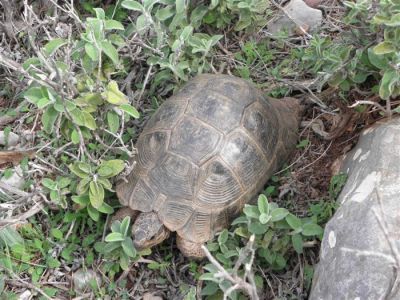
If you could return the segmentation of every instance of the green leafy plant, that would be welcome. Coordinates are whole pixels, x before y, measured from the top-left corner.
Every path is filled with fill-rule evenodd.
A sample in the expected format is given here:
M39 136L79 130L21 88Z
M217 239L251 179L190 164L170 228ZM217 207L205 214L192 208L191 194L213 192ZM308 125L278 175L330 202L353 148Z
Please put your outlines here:
M114 221L111 227L112 232L108 234L105 238L106 244L104 248L104 254L108 254L114 257L119 257L119 263L122 269L124 270L128 269L131 259L136 258L138 254L133 244L133 242L130 236L130 217L126 217L121 221Z
M105 194L105 189L113 193L112 185L109 178L116 176L124 169L125 165L122 160L115 159L115 160L104 161L98 166L93 166L88 163L80 162L75 162L69 166L70 170L77 176L81 179L80 180L76 188L78 196L72 196L72 200L80 206L80 208L86 208L90 217L96 221L99 219L99 212L109 214L113 212L113 208L104 202Z
M254 241L250 244L255 253L254 259L258 265L266 265L274 270L283 270L287 265L287 259L292 249L299 254L303 253L304 243L315 238L322 239L323 228L315 222L314 218L299 218L291 213L286 208L280 208L277 204L268 202L267 197L262 193L258 198L257 205L246 204L243 210L244 215L233 221L234 231L223 230L219 235L217 241L210 242L207 246L208 250L214 255L216 260L229 272L234 268L236 273L241 274L235 261L240 261L241 253L246 249L240 247L242 240L249 240L253 235ZM217 292L219 288L223 291L227 290L233 285L225 279L214 275L219 271L215 267L208 265L205 269L209 272L201 276L202 280L212 281L207 284L203 292L203 296L208 296ZM261 278L256 273L254 281L261 284Z
M380 107L386 114L391 114L390 99L396 97L400 94L400 74L397 66L400 62L398 52L400 48L399 39L400 32L398 28L399 23L400 5L393 2L384 0L376 2L369 0L361 0L354 2L347 1L343 3L350 9L344 19L350 31L345 31L334 40L328 37L321 37L315 36L311 41L310 47L306 49L303 58L306 67L314 74L318 74L322 83L328 82L332 86L337 87L345 93L354 88L361 90L368 89L371 99L378 91L380 99L387 102L387 108Z
M266 16L268 11L269 5L268 1L256 0L213 0L210 4L207 12L204 17L204 22L219 28L230 26L235 23L234 29L238 31L246 29L252 29L260 27L266 24Z
M198 9L194 9L190 16L189 11L189 4L184 1L160 1L161 5L156 1L143 1L143 4L136 1L128 0L122 1L122 6L130 10L136 11L140 13L135 25L137 32L144 35L154 31L155 35L152 39L155 50L153 55L149 57L148 62L151 65L158 65L163 70L168 71L160 74L164 79L171 71L176 81L182 80L187 81L189 73L200 73L209 70L210 66L207 59L213 46L222 38L222 35L215 35L211 36L207 34L194 32L198 26L198 22L202 14Z

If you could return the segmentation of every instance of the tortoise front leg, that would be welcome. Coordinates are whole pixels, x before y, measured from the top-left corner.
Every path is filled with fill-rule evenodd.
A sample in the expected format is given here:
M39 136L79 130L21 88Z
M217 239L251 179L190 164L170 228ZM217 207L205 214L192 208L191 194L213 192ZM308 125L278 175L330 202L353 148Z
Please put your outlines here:
M188 240L186 240L177 235L177 240L176 238L177 246L184 256L191 258L197 259L201 259L205 257L205 254L201 247L203 243L195 243Z

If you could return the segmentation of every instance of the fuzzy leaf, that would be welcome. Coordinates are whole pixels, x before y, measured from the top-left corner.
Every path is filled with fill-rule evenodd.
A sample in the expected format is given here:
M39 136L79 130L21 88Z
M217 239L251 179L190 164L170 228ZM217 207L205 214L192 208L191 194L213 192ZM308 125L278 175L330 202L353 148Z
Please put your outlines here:
M119 232L112 232L110 233L105 237L105 241L108 242L115 242L124 241L125 239L125 237Z
M89 194L90 202L93 207L97 209L102 206L104 199L104 189L102 185L94 181L91 181L89 185Z
M101 177L108 178L112 177L117 175L124 169L125 165L123 160L115 159L103 162L100 166L97 172Z
M119 90L118 85L115 81L110 81L107 86L106 90L102 95L105 99L107 101L112 104L116 105L127 104L128 100L126 96Z
M122 247L125 253L130 257L134 258L137 254L135 247L134 247L132 239L129 237L127 237L121 244Z
M374 53L378 55L381 55L391 53L395 51L396 49L392 43L384 41L380 43L373 48Z
M118 129L119 129L120 123L119 117L115 112L111 111L110 111L108 112L107 113L107 120L108 126L111 132L116 133L117 133Z
M136 1L126 0L122 2L121 6L130 10L139 11L144 11L144 7L138 2Z
M123 104L119 106L119 108L134 118L139 118L140 116L139 112L132 106L128 104Z
M54 54L57 49L66 44L67 44L67 41L61 38L57 38L50 41L45 45L43 49L45 54L48 56L50 56Z
M287 223L289 224L292 229L297 230L297 229L301 228L302 224L301 220L297 217L291 213L287 215L286 218Z
M57 183L54 181L48 178L43 178L42 181L42 185L51 190L57 190Z
M293 234L291 238L292 240L293 247L298 254L303 253L303 240L300 234L295 234L294 236Z
M307 224L306 223L303 227L302 234L305 236L317 236L323 233L323 231L322 227L317 224L311 223Z
M85 46L85 51L88 56L89 56L92 61L98 61L99 57L99 51L96 47L96 46L91 43L86 43Z
M114 30L112 29L119 30L124 30L124 26L118 21L114 20L106 20L105 23L105 29L108 30Z
M289 213L289 211L287 209L283 208L277 208L273 210L272 209L271 216L271 221L274 222L279 221L285 218Z
M112 60L115 65L118 65L119 63L118 53L114 46L108 41L101 41L100 46L103 52Z

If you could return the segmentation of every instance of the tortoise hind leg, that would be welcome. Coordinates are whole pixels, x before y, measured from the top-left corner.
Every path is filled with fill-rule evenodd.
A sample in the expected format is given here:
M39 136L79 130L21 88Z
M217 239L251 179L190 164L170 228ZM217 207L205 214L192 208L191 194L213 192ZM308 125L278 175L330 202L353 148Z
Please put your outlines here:
M132 210L131 208L127 207L122 207L113 215L109 223L109 228L111 228L112 223L117 220L121 222L126 216L129 216L131 219L131 223L132 225L140 212L136 210Z
M177 246L183 255L187 257L197 259L201 259L205 257L205 254L201 247L203 243L195 243L188 240L186 240L177 235L177 240L176 238Z

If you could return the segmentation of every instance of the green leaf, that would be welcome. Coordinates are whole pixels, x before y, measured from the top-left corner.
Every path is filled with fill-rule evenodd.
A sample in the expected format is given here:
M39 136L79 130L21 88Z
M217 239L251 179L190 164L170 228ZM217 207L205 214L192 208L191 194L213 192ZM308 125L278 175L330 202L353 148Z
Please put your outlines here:
M258 219L260 215L258 208L255 206L247 204L245 204L243 211L247 217Z
M251 223L248 227L249 232L259 235L259 234L263 234L268 230L268 226L262 224L258 222L254 222L256 223Z
M103 162L101 164L98 170L97 171L98 175L105 178L109 178L118 175L124 169L125 165L123 160L115 159L116 160L111 160Z
M69 165L69 169L77 176L84 179L84 178L88 178L90 173L85 171L84 171L80 168L79 167L77 163L74 163Z
M101 252L99 251L101 253L108 254L120 248L120 244L117 242L113 243L105 243L105 245L100 248Z
M118 21L114 20L106 20L105 23L105 29L108 30L114 30L112 29L119 30L124 30L124 26Z
M145 29L148 25L148 22L145 16L143 15L141 15L137 18L136 23L136 29L139 33Z
M396 27L400 26L400 13L396 13L398 14L393 14L391 17L390 21L385 22L384 24L387 26L392 27ZM394 3L396 3L395 1Z
M90 31L93 32L94 37L97 42L104 40L103 21L95 18L87 18L86 21L87 26Z
M119 90L118 85L115 81L110 81L107 86L106 90L102 95L105 99L108 102L115 105L120 105L128 103L128 100L126 96Z
M274 222L279 221L285 218L289 213L289 211L287 209L283 208L277 208L271 211L271 221Z
M395 85L400 81L400 77L396 70L391 69L387 70L386 70L382 78L380 85L379 94L381 98L386 100L389 99L393 92Z
M92 115L89 113L85 111L82 111L83 116L84 120L84 126L92 130L95 130L97 127L96 122Z
M87 194L85 195L73 196L71 197L72 201L82 206L85 206L90 203L90 200L88 195Z
M303 227L302 234L305 236L317 236L323 234L323 230L322 227L317 224L311 223L307 224L306 223Z
M131 238L129 237L127 237L121 244L122 247L124 251L128 256L133 258L136 257L137 253L137 252L134 246Z
M43 126L43 128L45 132L51 134L54 129L54 125L56 121L59 114L54 108L53 106L48 106L45 110L43 114L41 119Z
M108 242L115 242L124 241L125 239L125 237L119 232L112 232L110 233L105 237L105 241Z
M215 294L216 294L219 289L219 286L214 282L210 281L204 284L206 285L201 289L201 296L211 296Z
M134 118L139 118L140 116L139 112L132 106L128 104L123 104L119 106L119 108Z
M94 12L95 10L96 16L97 18L103 20L105 19L105 13L103 9L101 8L93 8Z
M211 281L219 283L218 282L220 281L214 277L214 273L206 273L202 274L199 278L199 280L206 281Z
M50 198L53 202L57 202L56 203L60 201L60 196L57 190L51 190L50 193Z
M67 44L67 41L61 38L57 38L48 42L44 47L44 53L48 56L50 56L54 54L57 49L66 44Z
M184 13L186 8L185 1L186 0L177 0L175 1L176 5L176 14L182 14Z
M118 53L116 49L112 44L111 42L107 41L101 41L100 44L100 46L103 52L113 61L114 65L118 65L119 63Z
M87 211L91 219L95 221L96 223L99 219L100 215L99 211L94 208L89 204L87 207Z
M61 263L56 259L52 257L48 257L46 262L48 267L52 269L55 269L61 266Z
M24 98L25 98L30 102L36 105L37 105L38 102L43 99L49 99L49 96L47 88L43 87L31 87L33 88L29 88L24 94Z
M286 220L288 224L289 224L292 229L296 230L301 228L302 227L302 223L300 219L294 215L290 213L286 216Z
M88 176L88 177L81 180L77 186L76 191L80 194L86 193L89 188L89 184L91 181L93 179Z
M396 50L395 46L391 43L386 41L380 43L373 48L374 53L378 55L381 55L391 53L396 51Z
M127 270L129 267L129 257L124 253L126 252L122 251L120 253L120 262L119 262L121 267L123 270Z
M99 212L106 214L111 214L115 211L114 210L111 206L104 202L103 202L102 206L99 208L98 209Z
M260 223L262 224L266 224L270 221L271 217L272 216L264 213L261 213L260 217L259 218Z
M62 231L56 228L52 228L54 229L51 229L51 235L55 238L59 240L61 240L63 238L63 234Z
M76 145L80 143L80 138L78 133L74 128L71 133L71 139L72 143Z
M112 185L110 181L107 179L105 178L101 178L101 177L97 179L98 183L99 183L106 189L110 191L114 191L112 189Z
M84 116L82 110L76 108L74 109L69 111L70 114L72 118L72 120L76 125L80 126L84 126L85 125L84 121L85 122Z
M49 189L52 190L57 190L57 183L54 181L48 178L43 178L42 181L43 186L44 186Z
M117 133L120 126L120 122L119 117L115 112L111 111L107 112L107 120L108 126L111 132L116 133Z
M121 6L130 10L139 11L144 11L144 7L138 2L136 1L126 0L122 2Z
M120 231L121 227L121 222L119 220L115 220L111 225L111 228L112 232L120 232L121 230Z
M100 53L96 46L91 43L86 43L85 46L85 51L92 61L98 61Z
M127 236L129 228L130 222L130 216L126 216L122 221L120 227L120 232L123 236Z
M71 179L67 177L62 177L57 179L57 184L60 189L67 187L71 182Z
M37 103L37 105L39 109L43 109L45 107L52 102L50 101L52 100L45 98L40 99Z
M292 240L293 247L298 254L303 253L303 240L301 235L299 234L294 234L296 235L292 235L291 240L292 238Z
M225 244L227 241L229 236L228 229L227 231L226 229L222 231L218 237L218 243L221 244Z
M258 198L258 209L261 214L265 214L268 215L269 213L269 205L267 197L263 194L260 194Z
M173 16L174 16L175 12L175 11L171 6L167 6L167 7L159 9L156 13L155 15L158 20L163 21L167 20L168 19Z
M102 206L104 199L104 189L102 185L94 181L91 181L89 185L89 194L90 202L93 207L97 209Z

